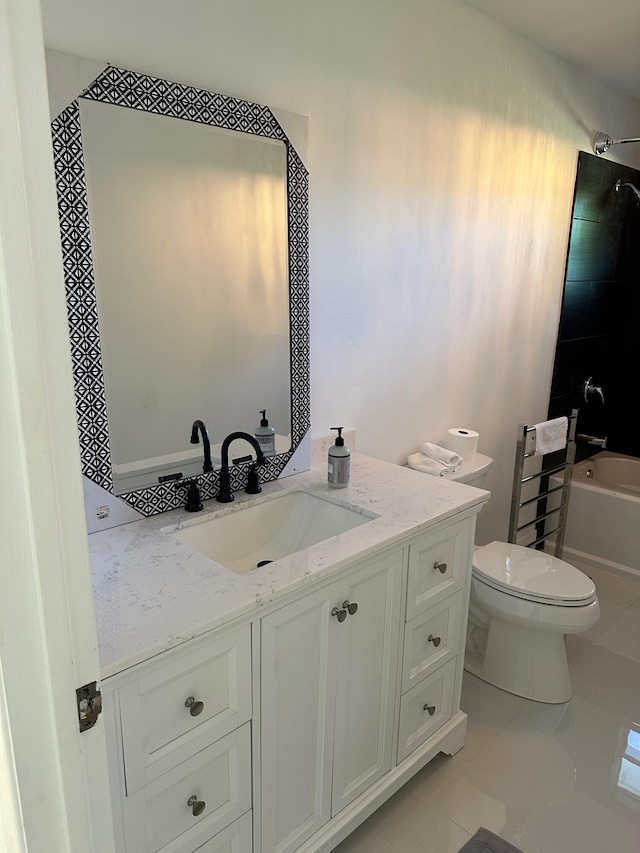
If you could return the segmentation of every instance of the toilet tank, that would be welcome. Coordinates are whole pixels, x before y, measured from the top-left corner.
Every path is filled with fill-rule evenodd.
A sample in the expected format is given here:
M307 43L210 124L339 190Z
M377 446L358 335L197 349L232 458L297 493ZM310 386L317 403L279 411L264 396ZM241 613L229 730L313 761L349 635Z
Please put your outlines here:
M493 464L493 458L480 453L475 453L472 457L465 459L462 466L455 473L443 475L445 478L477 487L482 488L488 472Z

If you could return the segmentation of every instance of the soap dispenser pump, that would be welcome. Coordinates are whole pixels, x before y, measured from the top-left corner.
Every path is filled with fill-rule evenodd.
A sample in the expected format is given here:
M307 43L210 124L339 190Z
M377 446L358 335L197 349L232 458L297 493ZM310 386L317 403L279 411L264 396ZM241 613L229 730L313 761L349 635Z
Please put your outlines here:
M266 409L259 411L262 416L259 427L255 429L255 437L265 457L275 456L275 429L269 426L269 423L266 417Z
M342 431L343 427L331 427L338 432L334 445L330 446L328 453L328 485L334 488L344 488L349 484L350 474L350 452L349 448L345 446Z

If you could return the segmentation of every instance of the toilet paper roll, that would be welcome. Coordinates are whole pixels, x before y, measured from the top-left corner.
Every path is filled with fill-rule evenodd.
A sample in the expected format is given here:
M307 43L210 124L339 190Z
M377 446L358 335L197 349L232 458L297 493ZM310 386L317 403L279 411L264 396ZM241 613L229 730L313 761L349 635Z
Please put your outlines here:
M447 448L459 454L465 460L473 457L477 450L479 435L476 431L464 428L452 428L448 430L446 442Z

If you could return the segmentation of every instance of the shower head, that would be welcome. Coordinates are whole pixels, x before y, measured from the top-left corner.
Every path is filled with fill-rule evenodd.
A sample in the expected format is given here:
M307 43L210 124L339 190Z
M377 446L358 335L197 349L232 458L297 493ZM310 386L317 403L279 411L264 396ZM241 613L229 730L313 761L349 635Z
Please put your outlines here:
M624 183L619 178L615 185L615 190L619 192L622 187L630 187L636 195L640 202L640 190L633 184L628 182Z
M596 155L600 155L606 152L612 145L636 142L640 142L640 137L634 138L624 138L612 139L608 134L601 132L595 134L593 141L593 147Z

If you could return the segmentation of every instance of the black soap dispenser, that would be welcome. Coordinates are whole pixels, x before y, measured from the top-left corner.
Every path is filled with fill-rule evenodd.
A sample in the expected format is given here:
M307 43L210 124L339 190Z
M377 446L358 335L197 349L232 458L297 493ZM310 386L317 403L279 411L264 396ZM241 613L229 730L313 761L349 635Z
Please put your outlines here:
M342 431L343 427L333 427L332 430L337 430L338 432L334 445L330 446L328 453L328 485L334 488L344 488L349 485L350 473L350 452L349 448L345 446Z

